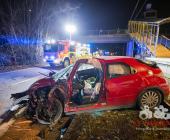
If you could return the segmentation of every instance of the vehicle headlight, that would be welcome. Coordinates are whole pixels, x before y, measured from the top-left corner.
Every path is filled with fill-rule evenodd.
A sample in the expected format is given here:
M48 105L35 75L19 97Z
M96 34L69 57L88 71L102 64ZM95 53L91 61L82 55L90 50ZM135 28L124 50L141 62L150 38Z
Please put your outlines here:
M55 61L54 59L54 63L57 63L60 62L56 59Z
M45 56L46 59L48 59L48 56Z
M46 59L43 59L44 62L46 62Z
M51 59L54 60L55 58L55 56L51 56Z

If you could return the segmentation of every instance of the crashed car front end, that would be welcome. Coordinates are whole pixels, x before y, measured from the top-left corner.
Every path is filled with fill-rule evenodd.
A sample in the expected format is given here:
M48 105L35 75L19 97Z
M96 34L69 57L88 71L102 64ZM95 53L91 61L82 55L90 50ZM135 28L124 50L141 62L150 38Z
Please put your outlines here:
M28 105L27 115L32 116L36 114L37 119L40 123L45 124L49 124L51 123L50 121L52 117L54 123L56 121L54 116L56 115L56 114L54 110L54 105L53 101L56 99L58 99L61 103L63 107L68 98L68 86L67 81L68 75L66 72L69 70L71 71L73 67L73 65L70 65L70 66L57 73L55 73L52 75L39 80L32 84L28 90L24 92L15 94L14 93L11 97L15 99L13 100L17 100L20 98L24 96L28 96L29 94L29 98L27 103Z

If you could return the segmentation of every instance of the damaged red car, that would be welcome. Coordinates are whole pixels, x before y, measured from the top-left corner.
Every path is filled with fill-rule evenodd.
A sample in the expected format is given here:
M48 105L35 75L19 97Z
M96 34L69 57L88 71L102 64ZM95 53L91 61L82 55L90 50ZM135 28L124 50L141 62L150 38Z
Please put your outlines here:
M134 106L138 106L142 109L146 105L152 108L159 106L161 102L165 100L169 94L169 83L165 80L161 70L156 63L148 62L128 57L103 56L103 57L96 58L82 59L77 61L76 63L69 66L57 73L50 73L48 77L39 80L32 85L25 93L29 95L29 102L28 100L29 107L28 112L32 110L36 112L36 116L39 122L43 124L50 124L51 122L55 122L64 114L69 115L79 113L98 111L110 110L124 108L130 108Z

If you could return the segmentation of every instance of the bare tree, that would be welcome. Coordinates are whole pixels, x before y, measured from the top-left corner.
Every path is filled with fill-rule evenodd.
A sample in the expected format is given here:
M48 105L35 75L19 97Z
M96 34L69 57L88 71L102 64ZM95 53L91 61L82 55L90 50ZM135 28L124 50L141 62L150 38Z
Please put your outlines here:
M61 17L62 12L67 14L76 11L80 6L80 4L73 5L69 1L65 0L2 0L2 4L0 9L1 31L3 36L8 41L5 45L1 43L0 50L0 55L4 54L3 55L4 60L6 59L7 62L14 62L11 64L29 64L40 63L42 59L43 54L43 50L42 45L44 39L53 37L54 39L58 36L57 32L53 32L52 24L54 19L60 20L58 19L63 17ZM7 63L2 63L5 64Z

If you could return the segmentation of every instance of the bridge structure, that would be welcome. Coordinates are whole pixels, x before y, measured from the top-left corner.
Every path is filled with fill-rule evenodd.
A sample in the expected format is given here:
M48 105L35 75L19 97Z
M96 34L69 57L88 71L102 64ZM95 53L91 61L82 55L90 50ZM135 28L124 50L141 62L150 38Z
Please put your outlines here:
M74 41L78 41L84 43L126 43L130 41L131 41L131 39L127 33L127 30L125 29L122 29L118 30L87 30L79 32L79 34L76 34L72 37Z
M168 58L170 58L170 39L165 36L160 34L164 30L160 30L160 26L163 24L168 23L170 22L170 16L169 18L162 19L164 18L146 19L142 19L134 20L136 21L130 20L128 23L128 29L107 30L88 30L82 31L72 36L72 39L75 41L85 43L127 43L126 54L128 56L134 57L134 46L137 46L137 57L141 58L146 57ZM170 35L170 29L165 29L165 31L166 35Z
M160 27L163 24L168 23L170 22L170 18L160 19L156 18L158 19L140 19L133 21L129 21L128 26L128 34L133 41L137 44L138 48L138 53L140 56L149 57L166 58L170 58L170 39L162 35L161 36L159 35Z
M79 32L79 33L72 36L72 39L77 42L86 43L127 43L126 55L128 56L132 56L132 52L134 51L130 50L129 49L133 48L128 46L133 46L133 42L129 35L128 34L127 29L118 29L116 30L87 30ZM129 53L130 51L130 55Z

